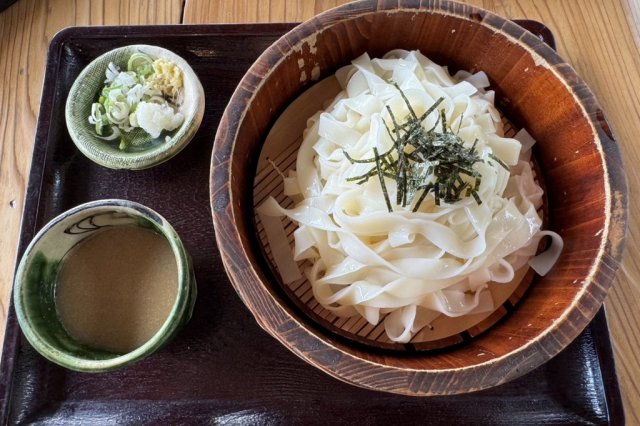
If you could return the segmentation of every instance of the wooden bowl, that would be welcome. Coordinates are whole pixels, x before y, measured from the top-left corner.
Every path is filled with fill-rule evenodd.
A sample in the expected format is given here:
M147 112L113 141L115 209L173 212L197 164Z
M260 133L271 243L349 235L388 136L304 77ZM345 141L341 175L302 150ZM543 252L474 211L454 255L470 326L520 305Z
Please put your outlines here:
M487 11L455 2L417 1L366 1L351 3L323 13L295 28L267 49L242 79L221 119L213 151L211 177L211 200L217 243L233 286L261 326L294 353L320 369L344 381L368 388L410 395L439 395L469 392L495 386L527 373L560 352L583 330L601 306L621 260L626 230L626 183L619 151L601 108L584 82L549 46L519 26ZM486 71L496 94L498 108L515 125L525 127L537 141L534 152L547 192L547 227L563 236L565 248L558 262L547 276L536 278L514 311L477 337L467 332L462 343L433 352L397 351L376 347L329 327L301 305L282 287L263 253L253 213L253 197L260 154L271 128L288 106L316 82L332 75L337 69L365 52L374 58L394 49L417 49L435 61L453 70Z

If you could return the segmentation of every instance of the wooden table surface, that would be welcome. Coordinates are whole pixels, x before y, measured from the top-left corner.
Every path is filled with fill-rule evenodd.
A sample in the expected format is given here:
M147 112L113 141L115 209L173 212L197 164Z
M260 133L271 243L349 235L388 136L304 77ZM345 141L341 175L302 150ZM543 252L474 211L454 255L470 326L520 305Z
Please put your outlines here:
M20 0L0 14L0 197L0 324L4 324L9 304L17 246L34 138L48 44L57 31L68 26L102 25L283 22L299 22L346 1L342 0L89 0ZM544 22L554 33L560 55L577 70L599 99L615 132L625 163L629 186L629 231L625 256L606 304L618 373L628 424L640 424L640 357L636 354L640 347L640 246L637 240L640 235L640 215L636 214L640 201L632 196L640 189L640 172L634 166L640 158L640 0L467 0L467 2L493 11L508 18L527 18Z

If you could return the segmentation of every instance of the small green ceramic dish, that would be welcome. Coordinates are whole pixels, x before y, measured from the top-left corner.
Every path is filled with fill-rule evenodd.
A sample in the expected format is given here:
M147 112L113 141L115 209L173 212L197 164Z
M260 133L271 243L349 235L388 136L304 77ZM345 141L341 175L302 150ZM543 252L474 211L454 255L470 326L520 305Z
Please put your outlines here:
M190 258L175 231L167 221L154 211L137 203L124 200L111 199L91 202L76 207L59 215L41 229L27 248L18 266L13 289L15 311L21 328L26 338L39 353L51 361L69 369L86 372L101 372L113 370L130 364L151 354L170 341L190 318L196 297L197 289ZM92 348L74 339L64 328L58 316L55 304L55 286L58 272L66 253L86 238L106 227L133 225L151 229L163 236L169 244L177 262L178 288L176 299L166 320L157 332L144 344L131 352L120 354Z
M70 90L65 109L65 117L68 130L73 141L80 151L91 160L103 166L114 169L144 169L163 163L180 152L192 139L200 126L204 113L204 94L202 85L194 71L184 59L169 50L160 47L147 45L131 45L112 50L100 56L93 61L80 73ZM144 142L125 150L120 150L118 141L105 141L96 134L95 126L89 122L92 104L97 102L105 82L105 75L108 65L112 62L123 70L127 70L127 62L133 53L144 53L154 59L165 59L177 65L183 71L183 98L177 110L184 115L184 122L176 129L168 132L164 130L158 138L153 139L141 130L136 130L145 135Z

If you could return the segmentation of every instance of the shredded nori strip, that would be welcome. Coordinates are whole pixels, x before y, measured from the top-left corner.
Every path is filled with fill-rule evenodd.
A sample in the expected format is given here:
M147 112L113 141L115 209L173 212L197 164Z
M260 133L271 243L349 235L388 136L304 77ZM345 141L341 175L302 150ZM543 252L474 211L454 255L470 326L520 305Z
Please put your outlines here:
M384 179L383 173L381 167L381 163L377 148L374 147L373 149L375 157L376 166L377 174L379 178L381 187L384 195L387 207L389 212L393 211Z
M458 136L463 118L461 116L456 133L448 126L444 109L437 110L444 98L439 98L418 118L407 97L397 84L393 83L410 111L405 123L400 124L389 106L386 107L393 125L392 129L383 121L388 134L393 142L393 146L386 152L379 154L378 149L373 147L374 157L359 160L353 158L344 150L344 155L352 163L375 163L375 167L363 174L346 179L362 185L374 176L378 177L389 213L393 211L385 181L385 177L396 181L396 204L405 207L412 204L417 194L421 192L411 211L416 212L429 193L433 193L435 204L440 205L441 201L452 203L459 201L464 197L472 196L478 205L483 203L478 193L482 177L474 167L477 162L484 162L476 150L477 140L468 148L464 146L464 141ZM423 122L433 111L438 111L435 124L428 130L423 127ZM489 154L490 158L509 171L508 166L494 154ZM435 131L439 124L442 132Z
M495 161L502 167L508 171L509 169L509 167L500 159L496 156L490 152L489 157Z

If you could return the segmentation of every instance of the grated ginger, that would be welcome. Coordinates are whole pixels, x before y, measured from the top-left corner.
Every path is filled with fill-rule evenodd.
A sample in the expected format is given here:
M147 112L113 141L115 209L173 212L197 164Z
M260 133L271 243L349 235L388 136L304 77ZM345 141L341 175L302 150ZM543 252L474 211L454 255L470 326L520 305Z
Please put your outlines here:
M159 90L164 94L176 100L183 86L183 77L181 69L174 63L164 59L156 59L152 64L154 72L148 79L147 82L151 88Z

